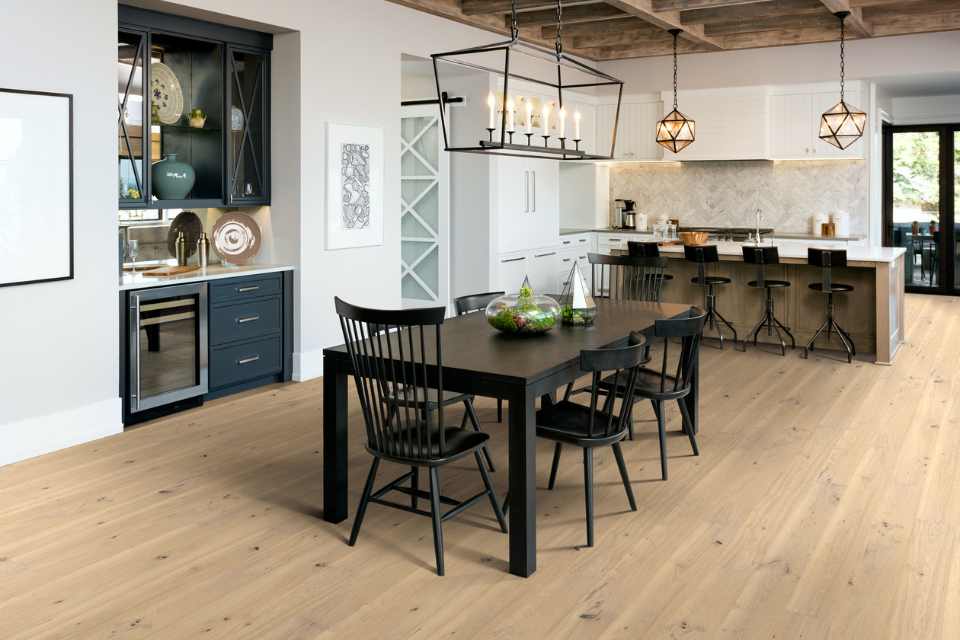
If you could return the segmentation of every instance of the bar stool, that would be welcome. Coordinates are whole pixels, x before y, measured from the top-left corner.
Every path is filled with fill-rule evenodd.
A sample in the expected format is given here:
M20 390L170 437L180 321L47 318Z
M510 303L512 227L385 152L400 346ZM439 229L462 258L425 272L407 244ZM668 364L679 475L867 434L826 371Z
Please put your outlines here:
M720 346L722 350L724 337L720 325L725 325L733 335L734 346L738 341L737 333L732 325L718 312L716 302L716 287L732 283L731 279L723 276L706 276L706 265L719 262L718 251L716 245L691 246L685 244L684 249L685 259L698 265L698 276L691 278L691 283L702 287L704 292L704 305L706 309L705 325L716 331L720 342Z
M796 347L795 339L788 327L779 321L774 314L774 301L773 290L787 288L791 286L790 282L783 280L772 280L766 278L766 266L779 264L779 256L777 247L773 246L766 247L750 246L744 245L742 249L744 263L757 265L757 279L746 283L749 288L765 289L765 311L759 322L755 325L751 333L754 346L756 346L759 333L766 326L768 336L772 336L776 332L780 345L781 355L785 356L786 349L781 330L788 336L791 342L791 349Z
M826 318L804 348L803 358L808 358L808 351L815 349L815 341L825 330L829 342L832 330L836 332L847 355L849 364L857 353L851 336L834 320L834 312L833 297L835 293L845 294L854 291L853 285L832 282L832 267L842 268L847 266L847 255L845 250L833 250L808 248L808 264L812 266L818 266L822 268L822 282L809 283L810 289L826 295Z
M660 258L659 244L656 242L650 242L628 241L628 251L630 256L649 258ZM660 285L656 287L658 291L662 291L662 287L674 278L673 274L663 273L658 276L661 280Z

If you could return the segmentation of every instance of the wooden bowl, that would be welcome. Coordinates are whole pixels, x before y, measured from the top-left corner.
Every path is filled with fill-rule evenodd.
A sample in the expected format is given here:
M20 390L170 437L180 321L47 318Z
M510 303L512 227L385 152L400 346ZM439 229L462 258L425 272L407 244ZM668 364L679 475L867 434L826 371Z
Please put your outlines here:
M709 239L708 233L701 231L687 231L679 233L679 236L684 245L693 246L706 245Z

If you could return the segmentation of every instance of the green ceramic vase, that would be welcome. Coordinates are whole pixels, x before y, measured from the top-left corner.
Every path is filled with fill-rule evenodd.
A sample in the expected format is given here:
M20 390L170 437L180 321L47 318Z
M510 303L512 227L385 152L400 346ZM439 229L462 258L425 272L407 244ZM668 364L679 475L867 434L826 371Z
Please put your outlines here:
M176 154L169 154L163 160L152 165L151 171L152 187L153 195L162 200L176 200L185 199L195 184L196 174L192 166L186 163L177 161Z

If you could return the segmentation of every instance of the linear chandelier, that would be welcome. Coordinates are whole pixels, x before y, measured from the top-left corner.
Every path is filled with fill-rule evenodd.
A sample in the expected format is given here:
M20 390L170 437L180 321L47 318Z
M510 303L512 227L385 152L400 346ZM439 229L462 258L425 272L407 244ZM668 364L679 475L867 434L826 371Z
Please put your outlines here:
M865 112L847 104L844 99L845 81L845 18L850 15L850 11L841 11L834 14L840 21L840 101L821 115L819 135L820 139L842 150L846 149L862 136L865 128L867 116Z
M452 131L441 102L440 117L445 151L569 160L608 160L613 158L624 82L563 53L563 20L561 0L556 1L557 31L553 50L520 41L516 0L511 1L511 36L509 40L453 51L432 54L438 99L445 93L463 94L463 77L449 71L448 64L490 75L482 93L486 93L487 122L477 123L476 113L465 111L474 117L474 122L458 122L456 130ZM604 88L617 91L617 104L608 148L598 149L595 142L582 136L580 111L569 113L565 100L570 89L590 93ZM525 84L524 95L516 87Z

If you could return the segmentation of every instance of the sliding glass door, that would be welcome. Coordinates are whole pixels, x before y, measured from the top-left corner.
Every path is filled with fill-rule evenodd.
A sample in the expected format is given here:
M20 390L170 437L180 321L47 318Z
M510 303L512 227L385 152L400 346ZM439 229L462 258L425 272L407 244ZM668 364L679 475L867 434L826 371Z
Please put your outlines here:
M960 293L960 220L956 220L957 201L960 196L960 125L904 126L884 126L884 236L886 245L906 248L905 284L909 291L953 294Z

